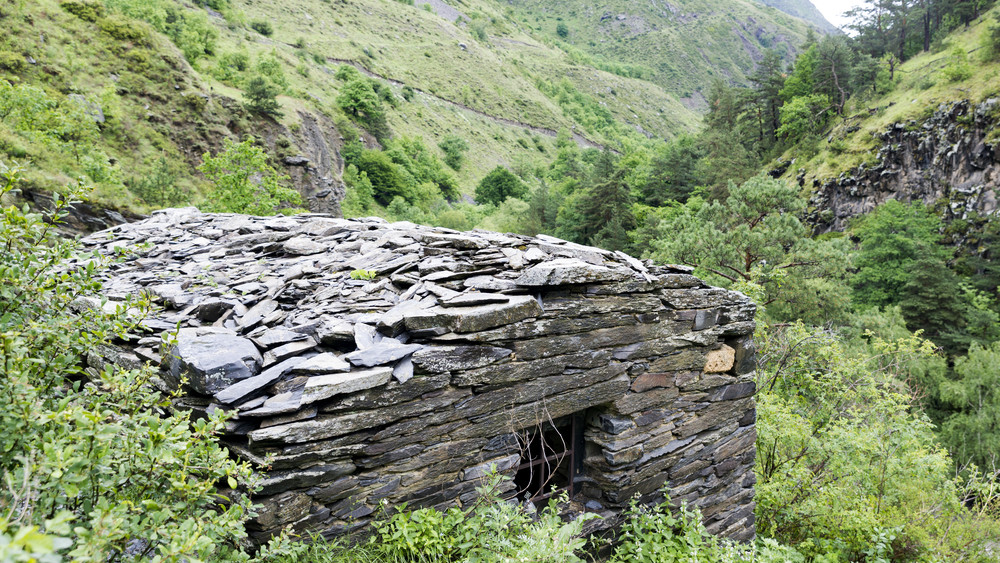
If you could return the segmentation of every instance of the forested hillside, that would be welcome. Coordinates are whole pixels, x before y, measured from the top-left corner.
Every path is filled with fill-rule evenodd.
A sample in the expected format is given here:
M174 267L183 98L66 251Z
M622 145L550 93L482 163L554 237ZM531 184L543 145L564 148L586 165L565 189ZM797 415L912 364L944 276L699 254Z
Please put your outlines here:
M685 88L659 86L643 65L590 53L563 42L557 31L526 22L513 8L483 0L456 4L414 2L303 0L277 3L216 0L195 2L111 0L4 0L0 15L11 31L0 45L5 95L0 146L7 158L33 161L25 176L29 194L51 192L78 178L95 187L91 201L124 212L202 201L210 185L197 169L205 152L218 153L225 138L237 140L254 133L274 169L287 176L309 209L336 212L343 193L343 144L363 136L366 147L390 151L388 139L411 144L410 158L452 159L447 173L423 199L456 201L458 193L467 195L494 166L527 169L552 159L560 131L582 147L608 147L619 153L625 144L646 144L648 138L670 138L698 130L700 117L677 99L696 90L689 79ZM779 41L787 58L793 55L807 28L801 21L747 7L713 26L726 38L730 27L747 28L741 41L723 41L711 48L712 57L685 61L684 73L706 77L725 55L725 74L739 83L772 41ZM670 31L674 45L690 44L706 30L674 21L657 24L660 32ZM707 21L722 17L700 4L688 12ZM648 44L636 53L646 61L658 55ZM582 20L573 35L588 33L593 25Z
M714 77L735 84L745 84L754 67L768 49L787 59L794 57L810 26L801 20L753 1L740 0L723 4L703 0L639 3L623 1L596 4L571 0L541 3L519 0L514 2L515 18L538 33L546 33L596 59L630 64L632 73L655 83L680 97L688 107L704 109L708 86Z

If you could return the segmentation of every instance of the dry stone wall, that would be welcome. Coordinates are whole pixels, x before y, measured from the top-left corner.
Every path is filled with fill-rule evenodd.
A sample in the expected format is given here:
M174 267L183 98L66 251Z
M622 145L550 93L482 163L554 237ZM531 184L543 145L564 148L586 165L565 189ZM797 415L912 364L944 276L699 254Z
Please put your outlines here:
M235 454L256 464L263 475L259 514L249 527L260 541L288 525L333 536L366 526L380 502L442 507L470 503L491 470L511 475L502 492L515 497L532 458L530 432L575 420L564 447L575 461L548 477L575 493L566 510L599 512L602 526L611 526L632 497L657 503L664 490L701 508L710 531L743 540L753 536L755 428L751 302L737 293L707 286L682 267L656 267L627 256L544 236L534 238L477 231L466 233L374 219L347 220L321 215L263 218L182 209L159 211L147 220L92 234L84 243L107 254L135 251L109 269L104 290L111 304L136 294L150 295L162 308L142 321L143 331L119 351L93 355L92 362L158 363L164 389L185 388L179 404L200 412L231 411L224 441Z

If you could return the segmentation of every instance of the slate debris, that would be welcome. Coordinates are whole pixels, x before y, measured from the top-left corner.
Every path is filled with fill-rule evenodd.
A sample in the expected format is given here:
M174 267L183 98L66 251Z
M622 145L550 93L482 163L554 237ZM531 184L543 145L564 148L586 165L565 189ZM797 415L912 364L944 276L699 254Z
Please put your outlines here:
M102 274L109 306L129 295L151 294L162 308L145 319L136 345L120 354L94 351L92 362L159 361L164 382L187 385L177 405L200 412L230 410L224 439L231 451L259 466L267 488L256 499L259 515L250 525L261 540L287 526L333 535L367 524L381 500L442 507L470 502L491 466L510 474L523 461L516 431L570 414L586 412L587 455L580 503L606 517L601 525L610 527L635 495L651 503L666 482L675 501L686 500L700 507L710 531L740 540L753 536L754 380L752 304L739 294L705 286L686 266L664 266L546 236L532 237L476 231L464 233L372 218L349 220L318 214L268 218L204 213L187 208L157 211L144 221L120 225L83 239L88 248L109 253L126 246L138 251Z

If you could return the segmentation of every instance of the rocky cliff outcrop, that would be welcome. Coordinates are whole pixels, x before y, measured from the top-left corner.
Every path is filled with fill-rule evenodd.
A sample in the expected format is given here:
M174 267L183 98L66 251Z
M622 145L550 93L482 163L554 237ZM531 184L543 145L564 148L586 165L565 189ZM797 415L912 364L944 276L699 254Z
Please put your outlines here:
M158 363L164 389L184 388L179 404L201 413L222 409L231 412L224 440L235 454L256 464L263 476L258 515L250 524L252 535L262 541L287 525L335 536L366 526L381 501L440 507L469 503L491 470L511 476L501 490L510 497L543 497L555 486L572 495L566 510L598 512L602 526L613 526L632 497L656 503L664 490L701 508L710 531L742 540L753 537L755 420L752 334L754 306L741 294L707 286L682 267L656 267L627 256L544 236L535 238L478 231L467 233L371 219L349 221L321 215L260 218L183 209L159 211L147 220L116 227L85 239L89 247L111 255L132 247L136 252L109 269L104 290L111 303L145 293L163 307L140 323L144 331L115 354L94 354L92 362Z
M810 200L808 218L818 233L844 229L851 218L867 213L888 199L896 199L904 202L921 201L929 206L936 206L945 220L969 218L973 214L984 216L994 214L998 207L996 190L1000 185L1000 147L992 135L1000 120L1000 100L992 98L977 105L964 101L941 105L927 120L894 124L879 136L880 147L874 165L862 165L831 180L814 182L815 191ZM804 182L804 176L799 176L800 185Z

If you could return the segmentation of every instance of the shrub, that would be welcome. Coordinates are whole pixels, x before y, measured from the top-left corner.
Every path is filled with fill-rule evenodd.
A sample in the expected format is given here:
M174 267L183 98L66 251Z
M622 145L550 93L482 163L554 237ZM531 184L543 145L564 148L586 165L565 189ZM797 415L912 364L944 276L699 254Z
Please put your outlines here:
M224 149L214 157L207 153L203 154L203 162L198 168L215 186L210 202L204 206L208 211L243 213L258 215L274 215L281 208L288 208L301 204L301 198L297 192L281 185L289 179L281 175L268 164L267 155L252 136L248 136L243 142L235 143L229 139L224 140Z
M5 70L14 73L18 73L23 72L26 68L26 63L24 57L17 53L9 51L0 51L0 70Z
M259 114L279 117L283 114L280 110L280 105L276 99L277 95L281 92L281 88L265 77L260 75L255 75L248 80L243 93L246 101L246 106L248 110Z
M399 511L387 517L385 513L374 524L376 534L368 544L375 547L389 561L550 561L564 563L584 563L577 554L586 544L586 540L580 537L584 523L597 515L585 514L565 524L560 517L558 506L566 497L553 497L538 513L536 522L520 505L506 502L496 493L503 479L494 475L489 483L478 489L479 497L471 507L453 507L442 512L431 507L407 512L405 505L398 507Z
M556 32L559 37L564 39L568 37L569 33L569 30L565 23L559 22L556 27Z
M960 47L956 47L951 52L948 63L942 71L942 74L948 82L957 82L966 80L972 76L972 68L969 62L966 51Z
M95 297L101 286L96 277L103 263L97 256L80 255L75 241L59 236L52 226L64 218L69 200L55 194L52 212L46 218L11 205L0 214L0 365L4 365L0 386L0 462L8 486L0 489L0 552L4 561L61 561L60 554L73 561L120 561L127 549L141 551L137 558L163 561L226 560L246 534L243 524L252 506L245 493L232 493L223 504L217 482L234 488L250 479L250 466L232 461L216 440L224 420L219 416L193 421L151 386L152 369L123 369L98 361L94 350L133 329L141 303L124 301L115 307ZM17 183L20 171L0 163L0 196L9 194ZM71 190L70 199L81 191Z
M415 95L414 89L411 86L407 85L402 88L402 95L404 99L408 102L412 101L412 100Z
M269 37L273 35L273 28L271 23L267 21L259 20L258 21L254 21L249 24L250 28L260 34L264 36Z
M284 92L289 86L288 81L284 74L283 66L277 57L277 53L273 50L270 55L262 57L258 60L255 66L255 70L261 75L267 78L277 86Z
M358 78L362 77L361 73L352 65L343 64L338 67L334 74L335 78L346 82Z
M162 157L149 173L139 177L134 177L128 183L128 189L148 204L154 207L169 207L178 205L184 202L186 195L176 184L177 174L171 170L166 158Z
M655 563L679 561L721 561L724 549L717 539L707 533L698 510L691 510L684 504L675 512L668 499L650 508L632 500L622 527L621 542L614 551L610 563Z
M502 166L497 166L481 180L475 191L476 201L481 204L487 203L498 205L509 197L522 198L527 192L528 188L518 177Z
M469 29L472 35L478 40L485 43L488 39L488 35L486 29L486 22L480 18L472 20L469 24Z
M60 7L66 11L85 21L95 22L100 18L104 16L104 5L98 0L60 0Z
M383 205L388 205L394 198L399 197L406 199L410 194L413 179L402 167L392 161L390 157L382 151L370 150L362 150L356 158L351 160L351 164L355 165L360 173L364 173L372 188L374 200Z
M149 43L149 32L134 20L125 16L115 14L98 20L98 26L101 31L115 39L144 45Z
M445 156L444 161L448 166L457 171L460 169L464 159L464 154L469 148L468 143L460 137L453 135L448 135L438 144L439 148L444 152Z
M375 92L372 81L360 76L351 79L344 85L336 99L337 106L346 113L353 116L373 134L380 139L388 136L388 131L381 99Z

